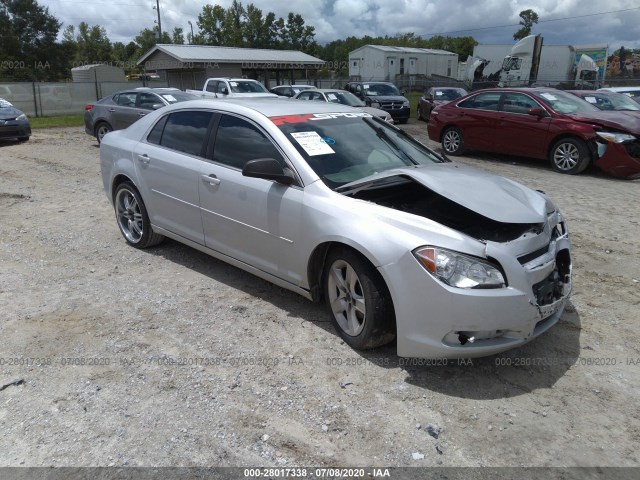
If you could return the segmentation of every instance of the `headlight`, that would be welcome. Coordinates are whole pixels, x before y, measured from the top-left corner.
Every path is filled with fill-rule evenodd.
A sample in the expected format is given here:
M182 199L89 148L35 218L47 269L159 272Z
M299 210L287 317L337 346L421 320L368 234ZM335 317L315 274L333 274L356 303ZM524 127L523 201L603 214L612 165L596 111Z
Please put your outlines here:
M506 283L502 274L497 268L485 260L436 247L420 247L413 252L415 257L428 272L443 282L451 286L461 288L500 288L505 287Z
M20 115L15 119L18 120L27 120L27 116L24 113Z
M622 143L635 140L635 136L626 133L618 132L595 132L599 137L609 142L616 143Z
M376 101L372 101L371 103L371 107L374 108L380 108L380 103Z
M403 103L403 107L407 107L406 108L410 107L410 105L409 101L404 101Z

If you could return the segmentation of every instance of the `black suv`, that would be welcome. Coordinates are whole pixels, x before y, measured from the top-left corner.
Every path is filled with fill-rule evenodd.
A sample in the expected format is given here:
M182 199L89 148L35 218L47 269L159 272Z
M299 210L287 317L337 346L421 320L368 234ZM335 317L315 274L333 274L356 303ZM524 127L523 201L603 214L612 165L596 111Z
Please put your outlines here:
M396 121L403 124L407 122L410 116L410 106L409 101L397 87L391 83L385 82L350 82L346 84L345 89L351 92L364 101L367 106L384 110L388 112L392 117Z

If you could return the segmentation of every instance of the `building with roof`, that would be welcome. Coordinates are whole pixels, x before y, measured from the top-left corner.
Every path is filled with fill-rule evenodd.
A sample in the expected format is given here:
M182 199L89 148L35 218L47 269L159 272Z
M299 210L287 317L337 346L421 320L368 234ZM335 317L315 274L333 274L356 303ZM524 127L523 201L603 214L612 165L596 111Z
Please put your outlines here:
M366 45L349 53L349 75L353 80L372 81L388 81L396 83L406 83L407 78L422 76L430 77L434 75L456 79L458 70L458 55L448 51L436 49L401 47L374 45ZM398 77L403 78L404 82L400 82Z
M159 44L153 47L138 60L137 64L144 67L145 71L155 71L165 76L169 86L184 89L201 89L206 79L213 77L240 77L253 78L261 81L268 87L283 83L285 80L294 83L299 78L308 79L315 76L315 72L324 65L325 61L299 51L192 45Z

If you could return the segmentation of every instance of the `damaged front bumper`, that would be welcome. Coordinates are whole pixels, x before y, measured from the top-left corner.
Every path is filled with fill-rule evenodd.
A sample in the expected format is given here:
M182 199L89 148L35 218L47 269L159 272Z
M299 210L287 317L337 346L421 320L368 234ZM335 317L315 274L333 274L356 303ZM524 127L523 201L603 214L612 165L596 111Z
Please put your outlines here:
M595 161L594 164L607 173L615 177L627 179L635 179L640 178L640 140L636 139L633 141L618 143L611 141L606 141L602 139L598 139L597 143L597 153L598 157Z
M508 284L506 288L484 289L451 288L427 274L411 255L405 255L397 263L380 267L381 275L394 280L386 282L390 287L396 313L397 331L397 354L403 357L436 358L468 358L492 355L525 344L543 333L556 324L562 315L572 288L570 242L566 229L558 214L553 214L561 221L546 226L544 233L536 236L526 235L516 240L504 243L486 242L486 257L495 261L503 269Z

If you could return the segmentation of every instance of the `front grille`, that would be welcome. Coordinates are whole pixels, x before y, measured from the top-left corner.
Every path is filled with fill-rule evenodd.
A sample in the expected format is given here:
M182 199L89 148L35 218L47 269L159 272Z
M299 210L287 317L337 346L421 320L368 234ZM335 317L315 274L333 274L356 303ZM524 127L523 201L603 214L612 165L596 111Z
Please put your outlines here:
M380 102L381 108L387 110L395 110L403 108L403 102L399 102L395 101L397 102Z
M518 257L518 260L521 265L524 265L548 252L549 248L549 244L535 251L525 255Z
M557 253L555 268L547 278L533 285L533 293L536 299L538 307L551 304L563 297L564 291L564 285L570 283L571 265L571 258L568 250L562 250Z

